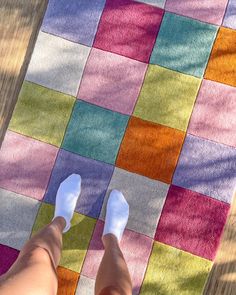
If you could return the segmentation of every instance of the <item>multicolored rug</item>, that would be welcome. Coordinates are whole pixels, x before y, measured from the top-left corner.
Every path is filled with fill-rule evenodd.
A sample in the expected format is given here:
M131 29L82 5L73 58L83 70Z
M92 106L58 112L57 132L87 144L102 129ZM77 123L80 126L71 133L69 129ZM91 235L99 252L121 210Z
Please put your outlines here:
M232 199L236 181L236 32L235 1L159 0L136 1L124 0L50 0L20 94L0 152L0 244L0 274L6 272L17 256L20 249L30 235L51 220L54 211L55 197L60 182L73 172L82 175L82 194L77 205L72 228L63 238L64 246L58 274L59 278L59 294L92 295L97 270L103 254L101 241L107 197L114 187L123 191L130 205L130 218L121 244L133 280L133 294L192 295L201 294L215 257Z

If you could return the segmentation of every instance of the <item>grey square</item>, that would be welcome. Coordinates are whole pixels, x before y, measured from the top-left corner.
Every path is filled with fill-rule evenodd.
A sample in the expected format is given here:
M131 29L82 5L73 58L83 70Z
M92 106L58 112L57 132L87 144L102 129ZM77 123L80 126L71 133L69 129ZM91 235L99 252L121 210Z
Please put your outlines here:
M0 189L0 243L11 247L20 250L26 241L29 239L34 222L40 205L39 201L6 190Z
M71 42L56 36L51 35L40 31L36 43L26 75L26 80L30 81L55 90L71 95L76 96L87 59L90 51L89 47Z
M100 215L100 219L104 220L107 200L112 189L118 189L123 193L129 204L130 214L127 226L126 228L130 229L153 238L155 234L155 232L168 191L169 185L156 180L153 180L143 176L128 172L119 168L115 168L114 172L105 197L102 209Z
M94 295L95 285L95 280L88 278L82 275L81 274L79 280L75 295Z

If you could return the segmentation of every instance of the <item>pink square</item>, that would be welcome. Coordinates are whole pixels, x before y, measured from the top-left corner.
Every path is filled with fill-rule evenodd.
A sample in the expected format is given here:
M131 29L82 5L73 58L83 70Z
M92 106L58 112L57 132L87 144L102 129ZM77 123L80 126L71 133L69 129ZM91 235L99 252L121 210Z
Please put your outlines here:
M0 187L8 190L40 200L42 199L47 186L48 182L56 157L58 149L53 146L30 138L7 130L0 152Z
M94 47L120 54L134 59L148 63L159 29L163 15L164 10L153 6L138 2L129 0L107 0L98 28L94 43Z
M231 86L226 85L212 81L207 80L203 80L193 111L188 129L188 133L195 135L221 143L235 147L236 147L236 98L236 88Z
M78 94L78 98L97 105L119 112L125 114L131 114L139 94L144 77L147 68L147 64L121 56L119 55L93 48L91 52L84 72L83 77Z
M152 249L152 245L153 241L148 237L129 230L125 230L121 243L121 247L128 266L132 281L133 287L133 294L138 294L143 280L147 265L150 254ZM103 231L104 221L98 220L92 237L82 270L82 274L90 278L95 279L101 261L104 253L101 239Z
M228 0L216 0L218 1L212 0L203 1L195 0L167 0L165 5L165 9L170 12L171 12L197 19L201 21L206 22L217 25L221 25L227 5Z
M213 260L216 254L220 239L230 206L225 203L195 192L176 186L172 185L169 190L159 223L156 231L155 240L172 246L207 259Z

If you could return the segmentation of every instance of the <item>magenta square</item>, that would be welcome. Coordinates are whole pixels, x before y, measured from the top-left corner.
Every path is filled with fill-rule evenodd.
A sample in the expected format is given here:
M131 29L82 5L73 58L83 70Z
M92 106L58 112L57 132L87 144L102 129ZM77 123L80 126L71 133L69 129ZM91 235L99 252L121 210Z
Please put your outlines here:
M52 169L57 155L58 149L53 146L7 130L0 152L0 187L14 192L40 200L42 199L47 186Z
M140 91L144 78L147 67L147 64L112 53L103 51L99 49L93 48L88 59L83 75L83 77L78 94L78 98L102 107L110 109L121 113L131 115Z
M142 283L152 248L153 241L148 237L140 234L133 231L125 230L123 237L121 241L121 248L128 266L132 281L133 287L133 294L138 294ZM104 221L98 220L88 249L82 271L82 275L84 275L90 278L95 279L104 251L101 239L103 231Z
M236 88L231 86L226 85L216 82L208 80L203 80L193 111L188 129L188 133L195 135L221 143L235 147L236 147Z
M163 16L164 10L157 7L134 1L128 0L107 0L105 6L98 28L93 46L101 49L122 55L144 62L148 63L159 29Z
M227 5L228 0L216 0L218 1L212 0L203 1L195 0L167 0L165 6L165 8L167 11L197 19L201 21L206 22L217 25L221 25L225 12Z
M214 260L220 240L227 217L230 206L226 203L214 199L201 194L177 186L171 185L167 197L157 229L155 237L155 240L172 246L210 260Z
M0 244L0 276L7 272L12 265L15 261L17 258L19 254L19 251L10 247L3 245Z

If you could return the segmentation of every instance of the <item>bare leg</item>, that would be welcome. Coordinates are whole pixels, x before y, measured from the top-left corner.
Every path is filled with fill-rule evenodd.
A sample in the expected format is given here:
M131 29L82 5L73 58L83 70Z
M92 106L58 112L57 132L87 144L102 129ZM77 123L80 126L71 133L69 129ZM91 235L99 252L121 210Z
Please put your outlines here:
M16 261L5 275L0 278L0 294L8 295L19 295L23 294L25 295L32 294L36 295L40 294L44 295L46 294L53 295L57 293L57 284L58 286L56 271L56 267L58 266L61 254L62 244L62 232L66 225L66 220L62 217L56 217L50 224L46 226L29 240L22 249Z
M96 279L95 288L95 294L98 295L132 295L132 285L130 276L127 265L124 258L117 239L113 234L107 234L102 237L102 239L105 251L103 258L100 265Z

